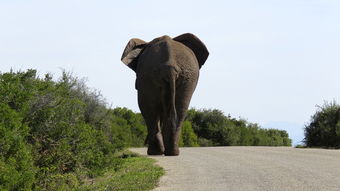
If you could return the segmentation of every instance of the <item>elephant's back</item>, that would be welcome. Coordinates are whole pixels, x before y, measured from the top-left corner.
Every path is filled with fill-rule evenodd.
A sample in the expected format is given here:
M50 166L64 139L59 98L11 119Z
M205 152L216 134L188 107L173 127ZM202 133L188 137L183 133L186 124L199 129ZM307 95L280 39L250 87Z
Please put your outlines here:
M175 64L180 68L181 72L180 76L187 78L198 78L199 69L199 65L195 55L192 50L183 44L179 42L175 41L173 41L173 45L172 60L173 58Z
M165 67L174 67L179 69L181 74L179 75L189 76L189 75L193 76L198 75L199 65L194 53L193 54L192 50L181 43L173 40L167 36L162 37L158 38L151 41L140 56L137 70L137 74L145 76L146 75L156 75Z

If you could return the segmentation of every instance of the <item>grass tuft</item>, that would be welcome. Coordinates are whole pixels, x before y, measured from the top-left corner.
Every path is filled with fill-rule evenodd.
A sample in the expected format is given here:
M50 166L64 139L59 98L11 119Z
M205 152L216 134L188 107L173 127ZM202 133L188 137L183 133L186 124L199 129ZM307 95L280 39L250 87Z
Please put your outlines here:
M97 191L101 190L110 191L122 190L131 191L143 191L150 190L156 187L159 181L159 178L164 174L164 170L160 167L155 164L155 160L148 158L142 157L134 153L124 152L121 156L122 163L118 169L110 169L102 176L95 178L84 185L77 190L82 191Z

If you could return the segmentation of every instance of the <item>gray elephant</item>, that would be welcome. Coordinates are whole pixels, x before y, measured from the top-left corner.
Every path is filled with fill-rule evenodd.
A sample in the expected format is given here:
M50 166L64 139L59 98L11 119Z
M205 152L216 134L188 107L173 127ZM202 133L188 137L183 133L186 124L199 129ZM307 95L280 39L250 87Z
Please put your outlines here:
M208 57L209 53L205 45L193 34L187 33L174 38L167 36L163 36L155 39L148 43L136 38L131 39L126 46L121 58L122 62L136 72L136 79L135 86L138 92L138 102L140 110L148 128L148 135L146 141L148 148L147 154L151 155L161 155L174 156L179 155L178 143L182 124L185 118L188 107L193 93L196 87L199 76L199 70L205 62Z

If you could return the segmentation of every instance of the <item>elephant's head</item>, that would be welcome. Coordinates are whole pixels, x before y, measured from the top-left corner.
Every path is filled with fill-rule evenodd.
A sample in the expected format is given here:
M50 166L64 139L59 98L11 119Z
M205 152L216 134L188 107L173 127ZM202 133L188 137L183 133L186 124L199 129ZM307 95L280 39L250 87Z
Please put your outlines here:
M173 39L173 40L181 43L188 47L188 48L192 50L195 55L199 65L199 69L203 65L208 57L209 53L206 47L202 41L194 35L190 33L186 33L181 35L174 38ZM122 62L136 72L138 60L138 57L141 53L148 43L142 40L137 38L132 38L128 43L125 48L121 58Z

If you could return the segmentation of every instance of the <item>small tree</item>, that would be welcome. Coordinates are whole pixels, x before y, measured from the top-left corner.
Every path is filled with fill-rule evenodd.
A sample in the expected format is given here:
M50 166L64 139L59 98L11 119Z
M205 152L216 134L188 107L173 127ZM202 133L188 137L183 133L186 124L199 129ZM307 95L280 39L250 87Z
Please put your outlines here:
M309 147L331 147L340 148L340 106L334 101L332 102L325 102L323 106L319 107L315 114L311 118L310 124L306 126L304 132L305 136L304 143Z

